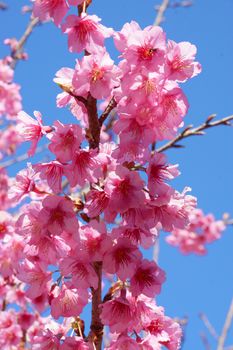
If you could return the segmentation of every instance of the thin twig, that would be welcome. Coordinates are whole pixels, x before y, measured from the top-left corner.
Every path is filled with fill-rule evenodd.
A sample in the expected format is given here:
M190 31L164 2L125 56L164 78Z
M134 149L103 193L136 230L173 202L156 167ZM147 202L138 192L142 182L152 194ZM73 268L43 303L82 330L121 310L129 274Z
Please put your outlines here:
M108 104L108 105L100 117L99 120L100 127L101 127L108 116L111 112L116 106L117 104L113 96L112 98Z
M11 56L13 60L12 60L11 64L11 68L15 68L17 62L20 58L20 54L22 53L23 48L25 44L32 32L35 26L38 25L39 21L39 19L37 18L31 18L26 29L24 33L18 42L17 48L13 51L12 52Z
M10 159L4 162L0 163L0 169L3 168L5 168L20 162L28 159L29 157L27 153L25 153L17 157L13 158ZM37 148L35 152L35 154L36 154L40 153L46 149L47 149L48 145L47 144Z
M204 346L205 350L211 350L211 349L210 345L206 336L202 331L200 334L200 336Z
M230 305L230 306L227 313L223 328L220 336L218 340L218 343L217 350L224 350L224 345L230 328L232 323L233 315L233 298Z
M203 322L205 326L214 339L218 339L219 337L219 336L216 331L212 324L210 322L206 315L204 313L200 313L199 316L200 318Z
M214 119L215 115L210 115L204 123L199 126L195 128L191 125L187 127L176 137L158 149L157 148L157 152L162 152L170 148L176 148L183 147L182 145L178 144L178 142L188 137L198 135L202 135L206 134L203 131L203 130L220 125L224 125L231 126L233 125L229 122L233 120L233 115L227 117L219 120L214 121L216 122L212 122L210 121Z
M164 14L169 5L169 0L163 0L161 4L158 9L156 18L155 19L154 24L155 26L159 26L163 21L164 17Z

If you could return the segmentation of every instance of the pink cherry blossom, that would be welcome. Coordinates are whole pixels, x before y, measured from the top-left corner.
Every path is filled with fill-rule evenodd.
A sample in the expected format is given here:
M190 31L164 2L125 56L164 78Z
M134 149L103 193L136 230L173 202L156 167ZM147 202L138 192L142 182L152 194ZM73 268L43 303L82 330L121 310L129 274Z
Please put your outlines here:
M201 67L200 63L194 61L197 49L196 49L195 45L193 45L188 42L182 42L178 43L178 44L171 40L168 41L167 60L169 72L169 79L173 79L178 81L185 82L186 80L195 76L201 72Z
M59 161L63 163L63 162L67 162L71 160L78 149L83 139L82 130L80 126L73 124L63 124L57 120L54 124L55 130L51 134L47 135L51 142L49 146L50 151L54 153Z
M131 279L130 285L131 284L130 290L131 290L133 296L138 296L139 294L143 294L149 297L153 297L158 294L160 293L162 283L164 283L165 279L165 275L164 271L160 268L159 268L155 262L151 262L145 259L140 263L140 265L135 269L135 273Z
M108 325L111 331L111 332L115 332L120 333L126 331L128 327L127 327L130 323L134 316L135 308L134 304L124 296L120 296L120 297L115 298L102 304L102 308L100 317L104 325Z
M42 209L38 217L38 218L42 224L50 233L54 235L58 235L62 233L62 231L66 230L68 232L78 235L78 220L76 219L73 204L69 199L62 197L52 195L45 198L42 203Z
M49 163L42 163L38 164L33 167L41 179L46 179L48 184L51 189L52 189L54 193L58 193L61 192L62 188L61 184L62 180L63 172L63 165L57 161L53 161Z
M41 113L36 111L34 113L35 118L36 116L36 120L31 117L26 113L22 110L18 115L18 121L19 119L18 127L18 131L23 141L31 141L32 143L30 148L28 152L29 157L30 156L34 155L37 145L37 144L43 135L44 134L46 134L47 128L42 125L42 120Z
M51 18L57 26L58 25L59 25L65 16L68 10L68 6L66 0L34 0L33 13L35 17L39 17L40 21L45 21Z
M132 277L134 273L135 267L140 261L141 257L141 254L137 247L131 243L128 239L124 238L119 238L116 244L112 248L108 250L104 256L103 261L103 269L107 272L112 274L116 273L118 277L122 280L126 280L127 278Z
M52 297L51 306L51 315L56 319L60 317L61 316L65 317L78 316L82 311L83 307L87 304L88 300L88 294L86 290L85 289L81 290L74 289L70 288L64 284L63 284L61 289L60 291L58 286L57 288L53 291L54 297Z
M104 39L109 37L113 34L113 30L111 28L107 28L100 24L100 18L95 15L87 15L86 13L82 13L81 16L69 15L66 19L65 23L61 26L64 33L68 34L68 44L70 52L81 52L86 49L90 53L94 53L102 47L104 43Z
M76 95L86 96L89 91L93 97L97 99L101 99L106 98L110 95L113 88L119 85L119 69L112 63L114 63L110 58L109 54L104 50L100 50L94 55L84 56L82 60L76 64L75 71L72 82L73 87Z
M123 334L124 335L121 335L115 340L111 342L110 346L107 347L106 350L125 350L123 349L132 350L140 350L141 348L139 344L133 339L128 336Z

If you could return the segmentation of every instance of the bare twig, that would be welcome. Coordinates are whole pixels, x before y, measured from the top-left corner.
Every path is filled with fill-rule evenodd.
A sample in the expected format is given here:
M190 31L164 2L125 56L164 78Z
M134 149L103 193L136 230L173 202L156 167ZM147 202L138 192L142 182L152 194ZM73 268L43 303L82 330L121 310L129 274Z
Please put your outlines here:
M230 328L232 323L233 315L233 298L230 305L230 306L227 313L226 317L221 334L218 340L217 350L224 350L224 345Z
M20 162L28 159L29 157L27 153L25 153L17 157L13 158L10 159L4 162L0 163L0 169L3 168L5 168ZM37 148L35 152L35 154L36 154L40 153L46 149L47 149L48 145L47 144Z
M17 48L13 51L12 52L11 56L13 59L11 63L11 68L15 68L17 62L20 58L20 54L22 53L23 48L25 44L32 32L35 26L38 25L39 21L39 19L37 18L31 18L26 29L24 33L18 42Z
M206 333L201 332L200 335L202 341L204 346L205 350L211 350L211 348L207 338L205 334Z
M166 150L170 148L173 148L184 147L181 145L177 143L187 137L198 135L202 135L206 134L203 131L203 130L220 125L224 125L231 126L233 125L230 123L233 119L233 115L211 122L214 119L215 115L210 115L204 123L199 126L195 128L191 125L187 127L176 137L163 146L158 149L157 148L157 152L161 152Z
M117 104L113 96L112 98L108 104L108 105L100 117L99 120L100 127L101 127L108 116L111 112L116 106Z
M158 8L157 13L157 15L155 19L154 24L156 26L160 25L163 21L164 18L164 14L169 5L169 0L163 0L161 4Z
M207 329L214 339L218 339L219 337L219 336L216 331L212 324L210 322L206 315L204 313L200 313L199 316L200 318L203 322Z

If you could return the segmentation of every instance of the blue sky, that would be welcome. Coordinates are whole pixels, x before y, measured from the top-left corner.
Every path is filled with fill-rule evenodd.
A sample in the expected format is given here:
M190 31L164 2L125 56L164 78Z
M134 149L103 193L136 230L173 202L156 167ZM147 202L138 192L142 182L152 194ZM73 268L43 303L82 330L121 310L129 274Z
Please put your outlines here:
M169 39L177 41L189 41L198 47L197 59L202 63L203 73L183 86L190 104L189 112L185 120L186 124L198 125L214 112L220 118L233 114L232 91L233 71L232 67L233 57L233 37L232 22L233 4L232 0L196 0L191 8L169 9L166 14L166 20L162 25ZM179 317L188 316L189 320L186 332L184 350L195 350L204 348L199 335L204 329L213 348L217 348L198 316L199 311L205 313L220 333L233 293L233 226L224 232L222 239L209 246L209 253L206 257L183 256L175 249L162 242L160 248L159 263L167 271L167 281L157 301L165 307L167 315ZM205 136L191 138L184 141L185 149L168 150L167 154L171 163L179 163L182 175L172 183L180 190L187 185L192 187L193 193L198 199L198 206L207 213L212 212L219 219L224 212L229 212L233 218L233 160L232 156L233 146L233 129L226 127L219 127L207 131ZM76 55L69 53L67 49L67 38L51 23L37 27L26 47L29 57L28 62L20 62L16 69L15 80L22 85L22 90L24 110L30 114L34 110L40 110L44 116L45 123L57 118L64 122L72 120L67 110L57 110L54 98L59 91L52 80L57 70L63 66L74 67ZM95 13L102 18L104 24L119 31L125 22L135 20L143 27L152 24L156 14L154 8L159 2L155 0L136 1L132 0L125 1L93 0L93 4L90 8L90 13ZM19 37L24 30L28 19L28 15L21 16L20 9L26 2L21 0L8 0L9 10L0 12L0 58L8 52L2 43L5 37ZM12 176L25 164L19 164L8 169ZM118 56L112 44L107 43L113 59ZM233 344L232 330L226 345ZM18 152L24 152L25 147Z

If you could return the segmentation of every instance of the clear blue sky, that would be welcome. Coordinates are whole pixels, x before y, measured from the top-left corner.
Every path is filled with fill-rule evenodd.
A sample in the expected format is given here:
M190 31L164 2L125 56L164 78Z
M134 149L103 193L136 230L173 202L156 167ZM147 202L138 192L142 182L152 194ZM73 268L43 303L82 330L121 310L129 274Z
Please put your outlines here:
M232 67L233 57L233 31L232 22L233 0L196 0L191 8L169 9L166 14L166 20L163 24L167 37L176 41L189 41L198 47L198 59L203 67L203 73L183 86L190 103L190 109L185 123L199 125L209 114L216 113L220 119L233 113L232 93L233 71ZM199 311L205 312L219 333L233 294L233 226L224 233L223 238L210 246L208 255L204 257L183 256L175 249L162 242L159 257L160 265L167 271L167 281L158 300L166 309L167 315L180 317L189 316L184 350L196 350L203 349L199 334L203 329L208 334L198 316ZM211 212L219 219L223 212L229 212L233 218L233 162L232 158L233 144L233 128L219 127L207 132L205 136L188 139L184 142L185 148L167 152L170 163L179 163L182 174L174 183L180 191L186 185L191 186L198 199L198 204L206 213ZM46 123L54 119L60 119L64 122L71 120L68 110L56 110L55 99L58 89L52 81L56 71L63 66L73 67L76 55L67 52L67 40L53 24L46 24L37 28L27 44L28 62L20 62L16 69L16 81L22 85L23 104L25 110L30 114L34 110L39 110L43 113ZM104 24L119 30L125 22L135 19L143 27L153 23L155 16L154 6L160 1L152 0L120 0L116 1L102 0L94 0L89 13L95 13L102 18ZM21 16L20 7L26 3L21 0L8 0L9 10L0 12L0 57L4 56L8 50L1 44L6 37L19 37L26 26L28 15ZM21 164L9 169L12 176L25 164ZM113 46L109 44L111 55L116 58L117 53L113 51ZM227 344L233 344L232 330ZM216 349L215 343L209 338L212 349Z

